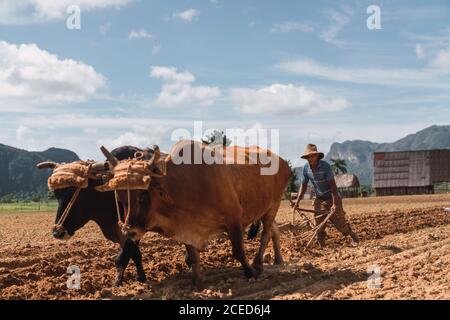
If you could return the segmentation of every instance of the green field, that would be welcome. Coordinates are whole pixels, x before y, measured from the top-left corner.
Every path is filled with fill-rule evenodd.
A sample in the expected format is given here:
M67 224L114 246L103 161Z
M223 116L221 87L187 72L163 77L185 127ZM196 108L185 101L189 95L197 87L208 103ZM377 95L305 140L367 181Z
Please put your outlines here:
M47 202L42 202L38 203L36 202L18 203L0 203L0 213L17 212L41 212L52 211L56 210L57 206L57 202L55 201L51 201Z

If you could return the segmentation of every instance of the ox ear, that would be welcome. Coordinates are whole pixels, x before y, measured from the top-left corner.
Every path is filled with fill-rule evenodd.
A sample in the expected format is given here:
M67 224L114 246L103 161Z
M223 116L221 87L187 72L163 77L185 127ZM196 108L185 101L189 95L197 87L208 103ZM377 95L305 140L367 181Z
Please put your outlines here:
M47 161L48 162L43 162L36 165L36 166L39 170L44 169L52 169L52 170L56 168L59 164L55 162Z
M113 155L103 146L102 145L100 149L113 168L119 163L119 160Z
M160 183L155 181L156 180L152 180L151 185L151 189L157 194L161 201L163 201L166 205L170 206L169 207L173 205L174 203L172 199L167 191Z

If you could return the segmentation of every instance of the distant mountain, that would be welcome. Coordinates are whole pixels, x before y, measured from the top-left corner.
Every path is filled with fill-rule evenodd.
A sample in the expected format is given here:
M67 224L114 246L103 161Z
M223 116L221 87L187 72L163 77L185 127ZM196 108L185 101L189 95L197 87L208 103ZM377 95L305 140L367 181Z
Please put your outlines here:
M31 193L38 193L47 194L47 182L50 172L49 170L38 170L35 164L48 160L58 162L72 162L80 159L74 152L65 149L51 148L42 152L32 152L0 144L0 197L8 194Z
M376 143L360 140L346 141L342 143L333 143L328 154L326 155L325 160L336 159L346 159L348 171L355 174L359 177L361 184L371 184L373 173L373 153L377 151L396 151L419 150L442 149L450 149L450 126L432 126L413 134L411 134L393 143Z

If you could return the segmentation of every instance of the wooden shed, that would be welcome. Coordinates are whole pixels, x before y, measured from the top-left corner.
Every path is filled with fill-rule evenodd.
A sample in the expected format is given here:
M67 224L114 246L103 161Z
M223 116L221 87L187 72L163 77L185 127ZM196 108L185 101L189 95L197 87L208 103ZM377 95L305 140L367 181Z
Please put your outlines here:
M346 198L357 197L359 196L360 186L359 180L357 176L353 174L349 174L348 173L344 174L339 174L335 175L335 179L338 190L341 197Z
M437 192L447 192L439 186L446 185L450 180L450 150L424 150L422 151L381 152L374 153L374 169L373 184L377 195L381 196L388 195L429 194Z

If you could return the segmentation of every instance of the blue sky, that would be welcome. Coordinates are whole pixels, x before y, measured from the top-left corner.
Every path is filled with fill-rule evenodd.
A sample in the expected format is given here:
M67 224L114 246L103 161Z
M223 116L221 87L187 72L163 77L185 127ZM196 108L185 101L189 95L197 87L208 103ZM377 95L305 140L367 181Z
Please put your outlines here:
M54 146L72 149L84 158L101 158L98 148L102 143L111 148L123 144L146 146L158 143L164 151L172 146L171 133L177 128L193 129L194 121L203 121L204 129L255 128L280 129L280 154L300 165L298 158L306 143L313 142L326 152L332 143L353 139L389 142L434 124L450 124L450 3L446 1L270 1L198 0L194 1L92 0L26 0L22 1L2 0L0 7L0 142L31 150L42 150ZM381 10L381 30L369 30L366 25L368 5L377 4ZM76 4L81 10L81 30L70 30L66 27L67 7Z

